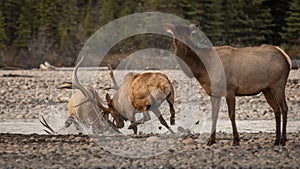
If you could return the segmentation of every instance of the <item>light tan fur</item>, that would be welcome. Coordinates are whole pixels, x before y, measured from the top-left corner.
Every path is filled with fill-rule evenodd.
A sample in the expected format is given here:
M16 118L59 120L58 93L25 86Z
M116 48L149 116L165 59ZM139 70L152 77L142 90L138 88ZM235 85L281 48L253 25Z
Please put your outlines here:
M124 120L130 120L132 123L128 128L133 130L136 135L137 131L137 125L142 124L145 122L150 120L150 116L148 112L150 109L157 116L161 124L173 132L168 125L162 116L158 108L165 99L169 103L171 116L170 121L172 126L175 122L175 111L173 106L174 102L174 90L172 85L168 78L165 74L158 72L148 72L139 74L134 73L130 73L125 76L122 84L115 94L112 99L107 93L107 101L110 113L119 115L119 118L115 119L116 121L116 126L120 128L124 128ZM144 113L143 114L143 119L135 121L135 114L140 112Z
M109 119L109 114L108 109L104 107L98 94L96 90L90 85L84 86L79 82L77 75L77 71L80 64L84 58L83 56L75 67L73 74L73 78L74 82L73 83L65 82L57 88L62 89L70 89L74 88L79 90L74 93L71 97L68 103L68 108L69 116L66 121L64 128L69 127L73 122L78 127L84 126L92 129L95 134L102 133L109 130L114 131L120 132L118 130ZM52 132L47 133L55 132L51 128L47 123L43 117L44 122L40 122Z

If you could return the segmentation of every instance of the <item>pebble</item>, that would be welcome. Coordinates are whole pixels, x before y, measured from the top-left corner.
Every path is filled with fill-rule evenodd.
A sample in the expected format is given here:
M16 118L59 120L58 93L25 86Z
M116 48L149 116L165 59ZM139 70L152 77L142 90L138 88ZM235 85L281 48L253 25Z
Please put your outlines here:
M212 146L206 146L206 141L185 137L179 141L174 141L170 138L166 144L155 144L167 137L154 136L134 138L130 138L121 142L111 141L105 145L109 147L116 152L123 153L122 147L127 146L127 150L137 149L135 153L147 155L149 152L145 153L145 145L141 148L137 148L137 140L141 143L152 143L151 151L155 152L165 150L148 158L132 158L115 154L110 151L92 138L88 138L83 135L59 135L55 136L37 135L0 134L0 168L120 168L237 168L296 168L300 166L300 133L288 133L288 141L286 147L273 146L274 138L274 133L262 133L240 133L240 137L247 140L241 140L239 147L233 147L231 141L227 138L232 138L232 134L220 133L217 134L217 143ZM54 105L66 111L66 106L67 98L71 96L73 90L62 90L56 89L56 86L64 81L72 81L72 71L60 72L53 71L23 70L18 70L13 73L31 75L31 77L1 78L0 85L0 92L1 108L0 119L21 118L35 118L48 111L51 105ZM255 96L239 97L236 102L237 108L237 118L244 119L274 119L274 115L265 100L263 94ZM288 98L289 112L289 119L299 120L300 118L298 111L300 108L300 75L299 71L291 71L287 86L286 94ZM202 113L210 109L210 103L209 99L202 89L199 91L200 95L193 98L195 94L190 92L194 90L181 91L180 83L175 87L175 93L190 93L191 97L188 101L193 101L200 98L201 101L199 109ZM187 101L181 100L181 96L175 94L175 110L183 110L182 105ZM226 106L221 108L220 118L228 119L228 115ZM187 131L182 127L177 129L182 132L182 136L186 136ZM0 77L11 72L11 71L0 70ZM105 79L108 72L103 71L101 79ZM108 86L104 83L98 83L95 87ZM169 144L173 146L170 150ZM186 85L190 85L187 81Z
M149 137L145 140L148 142L159 142L161 139L159 137L155 136L150 136L152 137Z
M186 138L188 139L185 139L181 142L184 144L191 144L195 142L194 139L190 138Z
M39 111L40 113L42 109L46 114L52 104L61 108L66 111L68 98L72 95L72 90L63 90L55 88L64 81L72 81L72 71L65 71L61 72L57 71L21 70L14 70L13 74L30 75L27 77L23 77L5 78L2 76L13 72L10 70L0 70L0 77L2 77L0 83L0 100L2 100L1 107L0 119L19 118L35 118L40 116ZM175 94L175 104L174 104L176 112L185 111L183 105L188 102L201 100L200 105L198 108L201 114L210 110L210 102L209 98L201 88L197 85L191 86L191 80L183 76L177 76L170 74L170 78L172 81L176 81ZM259 119L266 119L264 120L274 119L274 114L262 94L253 96L239 97L236 98L236 117L243 120L250 119L254 120ZM291 70L286 89L287 103L289 106L289 119L300 120L300 117L298 111L300 108L300 94L299 90L300 86L300 73L296 70ZM101 82L93 82L96 89L105 86L111 82L107 71L102 71L97 73ZM219 116L222 119L228 119L227 106L221 106L221 110ZM182 100L185 95L189 95L186 100ZM25 106L15 106L17 102ZM195 90L199 93L200 94L195 94ZM177 78L182 79L180 82ZM119 72L120 74L125 73Z

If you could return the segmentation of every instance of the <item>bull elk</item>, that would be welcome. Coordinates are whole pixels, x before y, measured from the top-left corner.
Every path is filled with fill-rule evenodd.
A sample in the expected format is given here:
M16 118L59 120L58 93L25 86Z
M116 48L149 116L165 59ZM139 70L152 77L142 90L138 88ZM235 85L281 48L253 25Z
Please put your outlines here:
M165 74L158 72L150 72L140 73L140 74L131 72L127 74L124 78L122 83L120 87L116 84L112 72L111 74L114 84L113 88L117 90L112 99L109 94L106 94L106 98L108 106L109 111L113 116L116 123L115 126L118 128L124 128L124 121L129 120L132 122L128 128L134 130L134 134L137 134L137 125L142 124L151 119L148 111L152 111L158 118L161 124L167 128L171 133L174 133L171 128L167 124L158 108L163 101L167 100L168 104L169 104L171 117L170 118L170 124L174 126L175 120L175 111L173 106L174 102L174 90L172 85L168 78ZM136 120L135 115L140 112L142 112L143 118L139 120Z
M240 140L235 121L235 96L243 96L254 95L262 92L267 102L274 111L276 123L276 136L275 145L285 145L287 140L286 136L287 116L288 107L286 103L285 88L291 67L291 60L289 57L283 50L276 46L268 45L263 45L255 47L236 48L228 46L212 47L201 48L194 43L192 38L194 33L198 30L197 25L176 25L169 23L165 23L164 27L166 31L173 35L174 53L188 65L194 75L207 94L211 96L212 110L212 132L208 141L207 144L211 145L215 143L216 127L217 119L220 106L220 101L222 96L225 96L233 131L233 145L239 145ZM220 90L216 89L217 92L212 92L213 85L211 81L216 79L210 79L206 67L210 68L213 67L213 55L217 54L224 69L226 84L225 90ZM281 131L281 115L283 119L282 134ZM217 79L222 77L215 76Z
M72 85L72 83L64 82L64 84L59 87L59 89L70 88L74 88L79 90L72 95L68 103L68 108L69 116L65 122L64 128L69 127L72 123L76 123L75 119L81 124L87 127L92 127L93 132L96 134L99 132L103 132L111 129L110 127L116 131L118 131L117 129L109 119L109 114L108 109L104 107L98 94L92 86L88 85L84 87L79 81L77 75L78 68L81 62L82 62L84 58L83 56L75 67L73 74L73 78L74 82ZM55 132L47 123L45 119L42 116L42 120L39 121L49 130L44 130L48 133Z

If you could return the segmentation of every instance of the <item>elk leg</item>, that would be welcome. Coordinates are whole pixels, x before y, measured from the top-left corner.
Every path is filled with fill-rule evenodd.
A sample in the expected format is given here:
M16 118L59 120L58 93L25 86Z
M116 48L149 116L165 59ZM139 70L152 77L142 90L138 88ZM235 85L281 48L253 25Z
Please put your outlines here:
M134 134L137 134L137 125L135 125L131 126L132 125L134 122L135 121L131 121L131 125L129 126L128 129L133 129L132 130L134 131ZM130 128L130 126L132 127Z
M164 126L173 134L175 133L168 125L167 123L161 114L161 112L156 108L155 108L152 110L154 113L158 118L161 124Z
M173 125L175 124L175 114L174 103L173 105L174 101L174 98L169 96L167 99L168 105L169 103L171 117L170 118L170 124Z
M285 144L287 139L286 136L287 117L287 113L288 109L286 102L285 95L285 91L284 87L274 90L274 94L282 116L283 121L282 132L280 143L283 147ZM280 115L278 115L279 117L279 132L280 130ZM278 143L277 145L279 145ZM280 135L280 132L279 133Z
M66 119L65 124L65 126L66 128L70 126L75 120L74 116L70 116Z
M143 113L143 118L140 120L134 121L130 121L132 122L128 128L129 129L135 129L133 128L140 124L144 124L145 122L150 120L151 118L148 112L146 111L144 112Z
M280 109L278 105L275 97L271 91L270 89L266 89L262 91L268 103L271 107L272 108L275 115L276 127L276 139L274 145L279 145L280 139L281 130L280 127L280 120L281 122L280 117L281 119L280 114Z
M239 144L239 140L240 142L239 136L236 125L235 118L235 94L232 90L231 92L227 92L226 100L228 108L228 111L232 126L234 139L233 141L233 145L236 146L240 145Z
M216 144L215 138L216 140L216 127L218 115L220 107L220 105L221 97L216 97L212 96L211 98L212 108L212 122L211 135L207 143L208 146L209 144L209 146L214 144L215 142Z

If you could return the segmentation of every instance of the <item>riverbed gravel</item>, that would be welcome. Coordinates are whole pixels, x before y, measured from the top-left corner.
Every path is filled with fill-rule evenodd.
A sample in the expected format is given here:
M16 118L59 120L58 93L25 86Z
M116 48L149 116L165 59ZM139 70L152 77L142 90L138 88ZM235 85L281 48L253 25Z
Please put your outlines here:
M298 168L300 165L300 133L288 133L290 136L286 146L273 146L274 134L266 133L241 133L241 146L231 146L231 134L225 133L218 133L219 138L214 146L207 146L197 141L197 136L190 136L183 140L175 146L167 150L161 154L146 158L132 158L116 155L98 145L95 140L85 135L57 135L53 136L32 134L33 135L7 134L0 134L0 168L110 168L121 168L125 169L130 168L207 168Z
M88 135L80 134L55 135L21 134L0 133L0 168L247 168L300 168L300 135L299 130L287 134L288 140L285 146L273 146L275 139L275 133L260 132L256 133L240 133L240 146L232 146L232 133L217 133L217 144L208 147L201 139L201 135L191 134L175 139L169 139L168 146L164 148L163 135L148 135L142 138L128 136L129 141L119 140L107 141L105 145L100 141ZM52 106L62 111L66 111L66 107L68 100L72 94L72 90L61 90L56 88L63 82L72 80L72 71L8 70L0 70L0 119L35 119L48 114ZM194 79L189 79L185 76L171 71L167 72L175 88L175 108L177 115L189 111L206 112L210 110L209 98L199 87ZM266 102L262 94L254 96L238 97L236 112L238 120L274 120L274 114ZM300 71L292 70L289 77L286 90L287 102L289 107L288 120L300 120ZM96 73L97 80L87 81L98 90L104 101L105 91L101 91L100 87L112 85L107 71L101 71ZM116 152L127 146L129 151L134 150L140 154L144 152L149 152L146 145L150 145L155 143L159 152L141 158ZM220 114L220 119L228 119L226 104L222 103ZM118 81L128 72L124 71L116 71ZM138 147L135 143L138 139L143 141ZM86 76L79 79L83 81L90 77Z
M63 111L67 111L67 103L72 94L72 90L56 88L65 81L72 82L72 71L51 71L29 70L0 70L0 119L31 118L37 118L48 113L52 105ZM184 113L191 110L201 113L206 113L211 109L209 97L205 93L199 86L195 79L190 79L178 70L169 70L165 71L168 75L175 88L175 109L177 114ZM274 119L274 115L272 110L261 93L254 96L236 97L236 118L241 120L256 119L266 120L267 119ZM300 120L300 71L296 70L292 70L288 79L286 90L287 102L289 109L288 118L294 120ZM107 91L100 90L101 87L113 85L112 84L108 71L79 71L79 78L82 79L83 83L91 85L97 89L105 104L105 94ZM224 119L228 119L227 107L223 99L219 116ZM117 79L120 83L125 74L130 71L119 70L114 72ZM115 91L108 91L112 93Z

